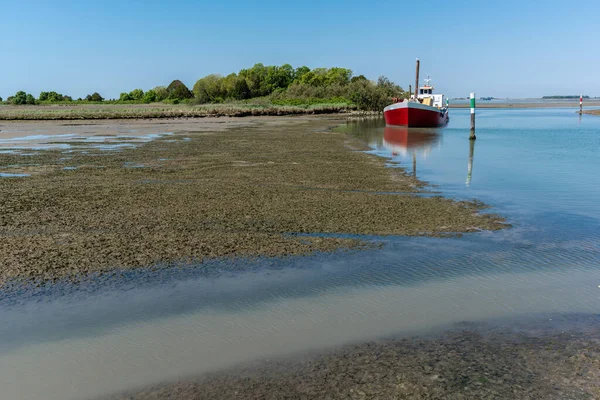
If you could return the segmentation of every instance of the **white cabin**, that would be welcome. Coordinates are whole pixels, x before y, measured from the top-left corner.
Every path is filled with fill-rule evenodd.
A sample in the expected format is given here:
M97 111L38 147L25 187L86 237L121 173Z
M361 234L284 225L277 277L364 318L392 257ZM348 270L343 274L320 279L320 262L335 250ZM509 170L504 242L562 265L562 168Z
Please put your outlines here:
M444 94L433 94L434 87L429 85L431 80L432 79L428 78L424 80L426 82L424 86L420 86L418 89L417 99L422 103L428 105L436 107L440 109L444 107Z

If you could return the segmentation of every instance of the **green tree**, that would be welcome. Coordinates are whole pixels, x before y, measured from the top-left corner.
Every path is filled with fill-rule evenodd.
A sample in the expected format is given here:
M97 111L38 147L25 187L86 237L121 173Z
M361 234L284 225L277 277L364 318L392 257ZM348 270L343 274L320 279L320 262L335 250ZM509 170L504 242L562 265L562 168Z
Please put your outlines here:
M251 93L251 97L258 97L263 96L267 94L267 89L265 84L267 72L267 68L261 63L256 63L251 69L245 70L240 71L239 75L244 77Z
M384 107L391 103L391 99L385 91L378 87L368 80L361 80L353 82L349 86L348 98L360 109L374 111L382 111Z
M300 83L315 86L322 86L326 85L327 81L327 74L328 70L325 68L316 68L303 75L301 79L300 78Z
M294 72L294 82L299 83L300 83L301 78L307 73L310 72L310 68L309 68L306 66L301 66L303 67L298 67Z
M132 100L131 94L124 92L120 94L119 101L128 101Z
M239 78L236 73L232 73L220 79L220 94L223 100L228 99L235 99L234 95L235 89L236 84Z
M129 95L133 101L134 100L139 101L143 99L144 95L144 93L142 89L135 89L129 93Z
M18 91L12 98L12 104L18 105L22 105L27 104L27 93L23 91Z
M182 81L178 80L174 80L167 88L168 99L177 100L189 99L194 97L192 93Z
M352 75L352 71L350 69L334 67L327 70L325 74L325 84L330 85L334 84L345 85L349 83Z
M380 76L377 81L376 87L379 89L389 97L403 97L405 93L401 87L390 80L384 76Z
M193 90L196 98L200 103L205 103L218 102L223 100L223 94L221 88L222 78L220 75L212 74L198 80L194 86Z
M164 86L158 86L153 89L152 89L156 94L156 100L154 101L162 101L168 98L168 92L166 87Z
M266 67L266 73L264 77L264 81L261 85L263 96L271 93L278 89L286 89L292 83L294 76L294 71L290 64L285 64L280 67L274 66L270 66Z
M58 102L63 101L63 95L58 93L54 91L52 91L48 93L48 100L52 102Z
M250 89L247 84L246 79L238 76L236 79L233 90L230 94L231 98L238 100L242 100L247 99L251 97L251 93Z
M144 95L142 101L145 103L152 103L157 101L157 95L155 91L153 90L148 90Z
M104 99L99 93L95 92L93 94L89 95L89 94L87 95L85 100L87 101L94 102L102 102Z
M26 104L30 105L34 105L36 104L36 100L32 94L27 94L26 97Z
M350 82L352 83L360 81L366 81L368 80L365 76L361 74L362 75L355 76L351 78Z
M39 96L39 101L42 102L61 102L65 100L65 97L69 97L56 92L57 91L51 91L49 92L41 92Z

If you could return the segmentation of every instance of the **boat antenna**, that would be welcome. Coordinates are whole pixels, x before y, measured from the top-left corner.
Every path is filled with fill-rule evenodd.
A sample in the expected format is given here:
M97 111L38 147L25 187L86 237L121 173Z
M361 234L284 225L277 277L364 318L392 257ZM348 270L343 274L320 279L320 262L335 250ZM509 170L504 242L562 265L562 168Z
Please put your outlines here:
M416 60L416 79L415 84L414 99L418 99L417 98L419 87L419 74L420 62L418 58Z

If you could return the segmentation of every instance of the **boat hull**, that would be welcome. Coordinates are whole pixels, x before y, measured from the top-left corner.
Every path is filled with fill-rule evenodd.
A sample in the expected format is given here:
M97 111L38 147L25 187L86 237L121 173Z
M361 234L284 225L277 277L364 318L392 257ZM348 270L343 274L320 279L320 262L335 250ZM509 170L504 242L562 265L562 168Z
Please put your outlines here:
M395 103L389 106L384 109L384 117L387 125L394 126L421 127L438 127L446 125L449 119L447 110L443 110L416 102L403 101L399 103Z

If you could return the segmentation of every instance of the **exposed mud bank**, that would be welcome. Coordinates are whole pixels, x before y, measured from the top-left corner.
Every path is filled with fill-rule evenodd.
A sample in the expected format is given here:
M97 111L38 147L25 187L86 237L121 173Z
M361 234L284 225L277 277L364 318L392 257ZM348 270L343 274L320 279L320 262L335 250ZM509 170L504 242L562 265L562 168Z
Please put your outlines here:
M600 395L600 318L596 315L571 315L548 319L498 325L490 323L475 324L469 323L460 324L443 334L434 336L380 340L346 347L327 353L282 360L269 360L169 385L155 387L117 397L121 400L196 399L497 399L595 399Z
M0 282L23 278L41 282L66 277L77 279L90 273L117 269L199 262L219 257L285 256L372 245L359 240L335 236L345 234L391 235L441 235L485 229L496 230L506 226L501 217L477 213L485 206L476 202L459 202L444 198L414 196L423 184L397 168L386 168L384 160L360 151L367 147L359 140L327 129L342 121L323 117L260 119L241 124L228 120L216 125L202 120L161 124L159 130L174 133L139 144L124 140L111 147L90 146L87 139L125 129L135 131L151 129L152 121L121 122L118 127L95 122L83 125L64 125L56 123L11 125L25 136L43 127L46 135L68 129L72 133L86 136L78 142L47 140L49 144L62 144L60 148L28 149L28 154L0 152L0 171L28 175L16 178L0 178Z

